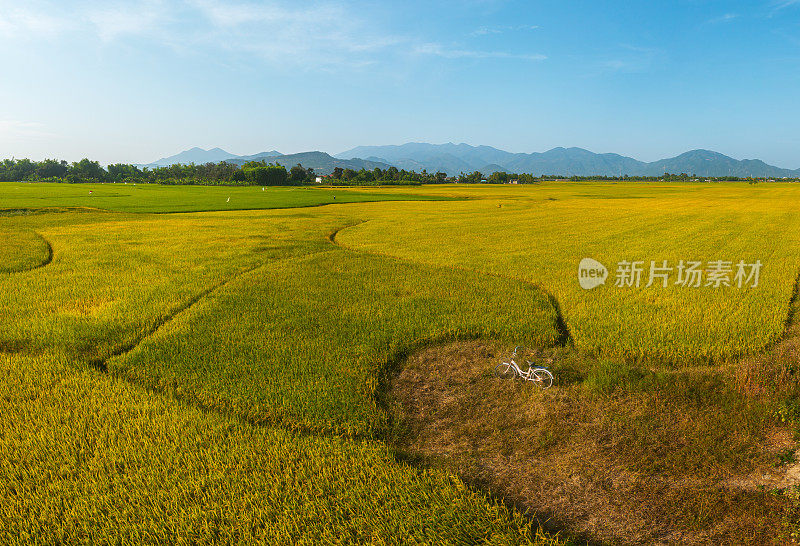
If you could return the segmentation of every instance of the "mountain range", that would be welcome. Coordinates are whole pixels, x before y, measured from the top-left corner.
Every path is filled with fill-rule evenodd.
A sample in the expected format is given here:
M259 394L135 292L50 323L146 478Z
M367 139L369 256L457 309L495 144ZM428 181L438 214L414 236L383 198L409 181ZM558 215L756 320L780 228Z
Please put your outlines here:
M175 164L202 164L210 162L216 163L221 161L241 165L249 161L264 161L281 165L288 169L295 165L300 164L306 168L313 168L316 173L323 175L331 174L335 167L348 168L356 170L364 169L371 170L377 167L385 170L391 166L387 163L357 158L351 159L340 159L319 151L305 152L293 154L282 154L276 150L249 155L238 156L217 148L206 150L195 147L177 154L160 159L152 163L140 166L149 168L167 166Z
M659 176L666 172L675 174L684 173L700 176L773 177L800 177L800 169L794 170L776 167L759 160L738 160L713 151L699 149L690 151L677 156L648 163L614 153L597 154L584 149L558 147L542 153L511 153L491 147L449 143L445 144L408 143L401 145L373 146L359 146L335 156L343 159L360 157L418 171L424 168L430 172L443 171L451 175L466 172L478 171L486 175L499 170L514 173L528 173L536 175L591 176Z
M335 167L372 170L376 167L383 169L394 166L400 169L434 172L441 171L450 175L478 171L486 175L496 171L539 175L584 176L659 176L666 172L675 174L684 173L700 176L771 177L800 177L800 169L794 170L772 166L760 160L738 160L713 151L698 149L674 157L651 162L643 162L633 158L611 153L599 154L580 148L554 148L546 152L513 153L491 147L449 143L445 144L409 143L401 145L373 146L360 146L334 156L318 151L284 155L274 150L245 156L231 154L219 148L208 149L194 148L143 166L151 167L167 165L226 161L240 165L251 160L262 160L290 167L299 163L306 167L312 167L318 174L330 174Z
M159 159L151 163L142 165L151 168L161 166L168 166L174 164L196 164L215 163L239 156L237 156L219 148L215 148L207 150L197 147L190 148L175 155Z

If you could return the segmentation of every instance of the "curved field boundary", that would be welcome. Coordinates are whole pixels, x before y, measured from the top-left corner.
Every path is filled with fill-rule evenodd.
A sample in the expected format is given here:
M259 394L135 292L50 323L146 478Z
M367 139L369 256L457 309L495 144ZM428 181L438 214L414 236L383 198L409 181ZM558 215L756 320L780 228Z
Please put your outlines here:
M452 266L439 266L453 270L465 272L477 275L482 275L521 283L529 286L539 291L545 295L556 313L556 327L559 334L558 345L566 347L574 347L574 341L562 313L560 305L558 301L552 293L540 284L505 275L483 272L479 272L469 268ZM328 240L333 244L345 250L367 256L377 256L415 265L424 267L429 265L420 262L383 253L369 252L343 245L337 241L338 234L343 230L361 225L370 220L363 220L335 230L328 235Z
M47 255L45 259L39 265L32 267L26 270L32 270L47 266L53 261L54 253L52 245L45 237L38 233L34 233L44 242L47 250Z
M794 280L792 292L787 305L787 313L782 331L773 341L766 342L759 350L747 353L740 353L732 358L735 363L745 358L767 353L780 343L792 336L790 331L795 323L795 316L800 299L800 270L798 270ZM574 339L565 320L559 303L556 297L540 283L527 281L511 276L487 272L479 272L465 267L451 266L442 266L457 270L466 271L525 283L545 293L558 314L558 328L561 335L561 345L575 347ZM331 233L328 238L331 243L347 250L365 255L374 255L393 259L417 265L426 265L428 264L382 252L366 251L341 244L337 239L338 234L343 230L361 225L370 220L363 220L356 223L345 226ZM705 368L706 364L695 366L689 366L680 369L687 370L695 368L700 369ZM662 359L654 359L653 362L658 362Z
M799 271L794 283L792 295L789 300L787 317L785 322L784 329L782 334L773 346L780 342L782 340L789 336L791 328L793 327L798 303L798 296L800 292L800 273Z
M37 232L33 232L33 235L43 243L46 251L44 259L37 264L30 266L4 270L0 268L0 272L10 273L11 274L32 271L47 266L52 262L54 255L53 247L49 241L43 236Z
M158 319L153 325L148 332L133 342L120 347L116 349L107 357L88 361L91 366L103 372L108 372L108 363L111 359L123 356L132 351L145 340L158 332L160 329L197 304L206 297L224 287L235 280L264 266L276 260L271 260L254 265L244 269L200 292L174 308L173 311ZM302 256L309 256L317 253L316 251Z
M109 364L114 358L122 357L131 352L162 329L209 296L238 279L277 261L305 258L331 250L320 250L310 253L277 260L268 260L243 269L203 290L176 306L172 310L153 321L144 334L128 343L116 347L107 355L86 361L91 367L103 373L117 375L134 384L141 384L136 379L111 370ZM442 333L402 348L387 356L384 362L379 363L380 377L376 391L374 395L379 405L384 406L387 384L391 373L397 370L410 355L426 348L458 340L477 339L481 337L477 333L458 336ZM277 422L271 419L252 419L214 404L209 404L197 399L190 394L166 387L158 390L168 391L175 398L204 410L216 412L234 416L252 425L271 425L306 434L326 434L318 427L307 426L282 419ZM359 252L340 245L336 241L336 234L343 229L363 223L363 221L342 226L328 234L327 239L339 250L369 256L373 254ZM543 294L555 310L557 323L561 322L560 311L551 296L539 290L537 286L516 279L494 275L485 275L489 277L500 278L532 287ZM563 329L557 328L559 335L557 344L562 345L569 340L569 335ZM479 274L473 270L454 268L444 268L471 274ZM426 265L407 260L397 260L418 267ZM360 436L375 438L374 433ZM376 258L394 258L375 255ZM329 432L333 435L341 435L334 432Z
M180 393L176 389L164 388L156 388L149 385L144 385L123 373L113 373L109 371L108 363L113 359L124 356L133 351L149 338L155 335L164 327L178 318L210 295L218 291L238 279L246 275L277 261L289 260L307 257L327 251L324 250L277 260L272 260L254 265L238 272L226 279L202 291L178 306L172 312L158 320L149 331L138 339L115 350L107 357L89 361L90 366L103 373L119 377L129 383L163 394L167 394L177 401L197 408L203 411L207 411L235 419L250 426L259 427L276 427L303 436L344 437L334 432L284 420L268 420L251 418L229 409L199 400L188 392ZM355 441L372 439L374 436L362 435L353 435L346 437Z

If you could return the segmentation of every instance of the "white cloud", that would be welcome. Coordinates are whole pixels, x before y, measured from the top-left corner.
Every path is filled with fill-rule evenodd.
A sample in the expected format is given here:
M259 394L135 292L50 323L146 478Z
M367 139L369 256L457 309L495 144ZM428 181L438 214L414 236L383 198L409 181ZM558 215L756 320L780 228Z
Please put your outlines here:
M286 17L276 6L270 5L235 4L229 5L198 0L188 2L217 28L231 28L254 21L267 22L274 22Z
M157 0L140 2L132 4L128 3L105 4L101 9L93 9L85 13L85 17L94 27L97 34L102 41L109 42L127 35L140 35L151 34L166 26L173 21L173 13L169 6L163 2Z
M70 6L57 2L29 4L24 10L14 8L4 0L0 0L0 35L13 33L27 36L29 40L69 33L72 38L84 36L98 40L107 46L130 40L170 48L184 55L201 55L222 64L252 65L255 59L272 65L304 70L364 69L409 52L452 59L477 59L502 58L535 61L546 59L544 55L447 47L434 43L426 43L418 38L393 34L348 4L331 0L301 3L284 0L215 2L211 0L117 0L110 3L95 3L85 0ZM485 33L536 29L531 24L503 27L486 27Z
M308 66L343 65L354 67L368 66L376 62L374 55L403 41L403 39L372 30L369 23L339 4L331 3L320 3L305 7L274 2L265 4L237 3L223 5L205 0L193 0L191 4L208 24L210 33L199 38L228 50L249 52L273 63L304 65Z
M46 130L44 124L38 122L14 120L0 120L0 140L10 141L24 139L49 138L56 136L55 134Z
M479 59L502 58L535 61L541 61L547 58L544 54L522 54L500 51L491 51L471 50L452 48L447 48L437 43L427 43L417 46L414 50L416 54L437 56L450 59L468 58Z
M800 0L780 0L782 1L773 2L773 6L775 10L780 10L792 6L800 4Z
M769 4L769 11L766 17L771 18L777 15L784 10L791 7L800 6L800 0L772 0Z
M39 38L47 38L55 35L67 27L68 23L61 18L54 16L39 3L29 3L22 9L15 3L0 1L0 38L15 38L31 36Z
M472 36L480 36L500 34L512 31L529 31L541 28L537 25L505 25L503 26L496 26L480 27L471 33Z
M726 23L730 22L739 17L739 15L734 13L728 13L712 19L708 22L713 24L722 23Z
M328 1L298 4L289 0L213 2L208 0L119 0L109 3L96 3L84 0L72 5L53 1L35 1L20 9L7 0L0 0L0 39L23 38L33 41L71 32L71 37L93 37L108 45L121 41L146 37L147 43L169 47L184 54L199 53L220 62L250 62L254 56L270 63L305 68L340 67L363 67L376 63L379 53L410 40L391 35L345 4ZM224 58L226 53L244 53L232 60Z
M626 62L619 59L611 59L613 60L608 60L600 62L600 66L605 69L612 71L619 71L629 67L629 63Z
M613 57L595 60L595 65L601 73L641 73L649 71L664 54L661 50L655 48L635 46L630 44L618 44L616 53L612 53Z

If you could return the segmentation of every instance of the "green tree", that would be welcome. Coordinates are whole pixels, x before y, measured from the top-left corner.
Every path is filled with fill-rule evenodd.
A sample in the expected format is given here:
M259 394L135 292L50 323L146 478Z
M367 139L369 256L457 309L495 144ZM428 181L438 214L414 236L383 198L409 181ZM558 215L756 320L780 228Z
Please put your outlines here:
M73 162L68 171L68 175L71 175L72 181L79 182L97 182L104 181L107 174L105 170L100 166L99 162L93 161L85 158L78 162Z
M66 161L62 160L61 161L53 159L46 159L36 166L36 175L41 178L63 178L67 173L68 169L68 165Z
M289 176L289 181L296 183L300 183L306 180L307 175L307 171L299 163L290 169Z
M483 178L483 174L477 171L467 174L462 172L457 179L459 183L464 183L475 184L480 183Z
M279 165L267 164L263 161L259 162L252 161L244 164L241 170L244 175L247 182L252 185L272 186L283 185L287 184L288 175L285 167Z
M488 183L493 184L500 184L507 183L509 179L509 175L502 171L497 171L492 173L487 180Z
M114 181L120 181L140 178L142 175L142 171L136 166L128 164L110 164L107 168L109 178Z

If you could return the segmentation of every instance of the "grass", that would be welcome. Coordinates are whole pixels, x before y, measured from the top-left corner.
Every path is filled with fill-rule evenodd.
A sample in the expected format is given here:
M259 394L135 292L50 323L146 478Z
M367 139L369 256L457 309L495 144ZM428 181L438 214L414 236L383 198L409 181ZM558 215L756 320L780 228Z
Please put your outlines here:
M554 530L568 529L579 537L636 540L764 541L794 529L800 519L790 496L720 488L730 479L779 463L796 445L770 446L770 438L800 431L794 323L783 337L798 267L798 190L793 186L561 183L529 187L451 187L351 189L235 188L230 204L289 208L162 215L185 207L218 208L225 188L99 186L92 196L110 212L87 208L84 186L37 185L11 184L0 200L0 230L12 243L3 250L19 265L0 274L0 416L0 496L14 500L0 505L0 539L76 542L212 541L318 542L340 537L344 542L539 542L554 540L520 514L531 509ZM578 288L577 262L587 255L609 264L622 259L759 259L765 264L760 287L746 290ZM543 395L516 387L505 389L487 376L500 353L468 360L438 347L442 342L479 338L534 347L553 359L556 386ZM310 208L332 192L362 201ZM483 489L518 505L515 511L484 495ZM565 342L559 310L576 346ZM52 249L52 260L42 260L42 240ZM394 378L411 379L403 391Z
M397 446L411 458L415 457L438 469L457 470L464 478L536 514L556 528L566 528L573 536L613 543L779 543L783 517L796 518L799 513L789 497L752 489L727 489L721 485L733 476L772 466L787 452L770 448L764 432L776 426L765 402L744 401L731 382L719 374L692 377L614 365L608 360L593 361L566 349L552 349L525 356L537 360L552 359L550 366L557 378L578 371L584 377L543 392L524 384L494 379L488 372L497 361L511 353L511 345L496 342L474 341L433 347L414 355L390 386L399 420ZM459 374L441 375L438 366L446 360L459 368Z

